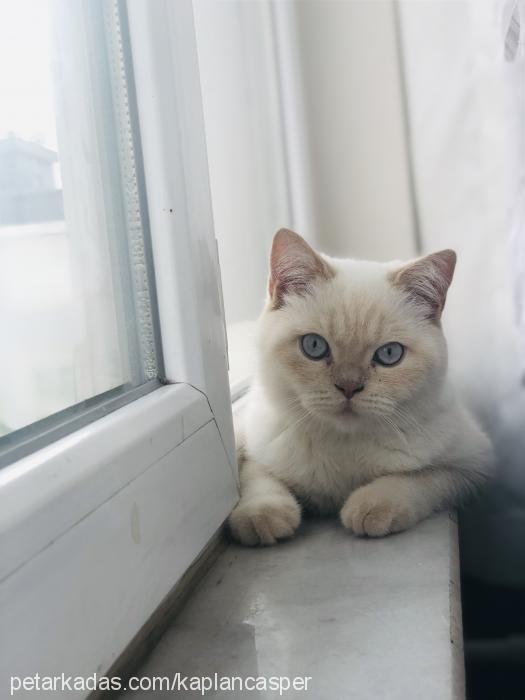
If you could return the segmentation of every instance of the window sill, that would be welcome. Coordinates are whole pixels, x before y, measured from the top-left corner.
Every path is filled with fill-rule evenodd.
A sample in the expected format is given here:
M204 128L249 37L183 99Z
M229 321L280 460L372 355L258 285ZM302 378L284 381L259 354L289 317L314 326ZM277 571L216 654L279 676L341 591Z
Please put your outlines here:
M231 543L141 668L133 670L133 675L151 677L170 675L174 658L181 676L206 677L217 671L219 677L311 677L305 697L351 698L358 700L387 697L408 700L458 700L464 697L464 684L456 520L445 513L427 520L407 532L380 539L357 538L344 531L334 519L306 520L295 539L269 548L244 548ZM148 692L124 693L124 700L150 697ZM265 690L258 693L257 698L275 698L276 691Z

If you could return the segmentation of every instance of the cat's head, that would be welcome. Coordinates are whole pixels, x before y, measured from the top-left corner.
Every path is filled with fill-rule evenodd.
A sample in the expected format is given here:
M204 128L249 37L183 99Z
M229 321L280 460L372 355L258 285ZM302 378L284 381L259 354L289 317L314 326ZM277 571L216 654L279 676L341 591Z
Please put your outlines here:
M273 397L292 412L318 418L344 431L370 420L387 423L409 413L421 397L439 391L446 371L447 357L446 343L441 328L440 319L457 258L452 250L445 250L408 263L381 263L334 259L319 255L296 233L283 229L275 235L271 255L268 301L259 323L258 344L261 381Z

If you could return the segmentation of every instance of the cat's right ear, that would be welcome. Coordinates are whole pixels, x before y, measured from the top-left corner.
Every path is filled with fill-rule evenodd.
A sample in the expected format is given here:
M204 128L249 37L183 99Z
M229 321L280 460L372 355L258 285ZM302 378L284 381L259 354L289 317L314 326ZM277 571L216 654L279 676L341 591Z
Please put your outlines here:
M314 281L319 278L330 279L334 273L330 267L308 244L299 234L287 229L281 229L274 235L270 259L269 294L273 310L283 307L287 295L294 294L303 296L309 292Z
M445 303L448 289L452 281L456 263L456 253L452 250L446 249L415 260L396 272L394 276L394 284L404 289L413 303L424 309L428 318L439 322Z

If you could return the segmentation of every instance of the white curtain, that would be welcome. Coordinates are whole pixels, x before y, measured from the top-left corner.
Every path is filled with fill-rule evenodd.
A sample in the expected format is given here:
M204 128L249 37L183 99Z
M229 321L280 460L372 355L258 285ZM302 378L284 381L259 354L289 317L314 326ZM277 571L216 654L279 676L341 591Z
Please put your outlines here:
M477 531L470 547L472 562L466 562L478 575L510 583L525 582L525 533L525 511L525 392L523 381L525 362L525 65L524 53L525 19L523 3L472 0L463 2L400 2L400 24L417 197L423 243L426 251L452 246L458 253L458 268L447 304L445 325L449 342L451 369L458 385L474 407L496 444L499 470L498 481L481 513L466 521L465 532Z

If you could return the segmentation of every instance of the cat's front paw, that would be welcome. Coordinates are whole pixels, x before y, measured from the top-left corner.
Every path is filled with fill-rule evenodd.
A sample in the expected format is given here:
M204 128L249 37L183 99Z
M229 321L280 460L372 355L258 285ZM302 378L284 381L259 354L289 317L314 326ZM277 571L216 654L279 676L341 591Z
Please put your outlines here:
M300 526L301 514L299 505L293 495L282 495L264 498L241 500L230 516L229 521L229 527L234 538L243 544L250 546L275 544L278 540L292 537L296 529Z
M372 483L359 488L349 496L340 513L340 518L343 526L349 529L356 535L378 537L405 530L415 524L419 518L414 507L406 493L388 489L382 484L372 482Z

